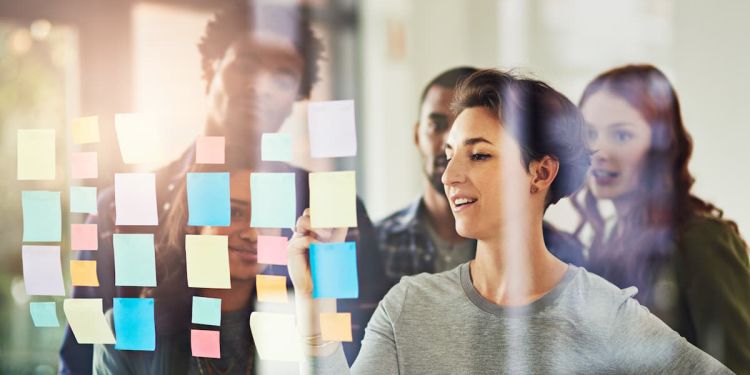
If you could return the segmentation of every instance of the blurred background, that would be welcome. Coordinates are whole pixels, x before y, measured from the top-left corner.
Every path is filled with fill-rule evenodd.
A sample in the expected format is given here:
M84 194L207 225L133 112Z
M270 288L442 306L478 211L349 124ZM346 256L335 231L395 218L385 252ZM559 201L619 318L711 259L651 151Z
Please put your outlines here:
M547 81L576 103L586 83L603 70L626 63L651 63L663 70L671 79L682 102L684 120L696 143L691 169L697 179L694 192L724 209L727 217L736 220L743 234L750 234L750 201L746 197L746 140L750 138L748 90L750 86L750 50L745 39L750 33L750 2L739 0L704 1L692 0L313 0L304 2L314 10L316 31L326 42L325 62L312 100L355 99L357 107L358 158L330 161L308 159L304 103L299 103L282 130L295 135L295 164L314 170L357 168L357 189L373 219L378 219L416 199L422 186L422 176L412 134L423 86L440 71L460 65L514 69ZM204 92L197 43L219 0L64 0L0 0L0 145L0 209L4 213L0 230L0 373L55 373L57 368L57 352L64 328L33 328L27 302L57 299L25 296L21 263L21 190L38 189L66 191L69 183L68 155L75 149L98 151L100 168L99 188L111 185L114 172L152 169L175 159L202 130L204 122ZM16 130L23 128L57 128L57 179L49 182L16 181ZM146 112L160 116L153 133L160 139L159 161L151 165L123 165L114 132L114 113ZM73 118L98 114L102 141L84 148L71 143L68 128ZM567 201L550 208L547 219L562 229L572 230L579 220ZM70 222L82 222L82 217L63 215L63 229ZM63 260L69 252L68 232L64 229ZM58 303L61 324L65 319Z

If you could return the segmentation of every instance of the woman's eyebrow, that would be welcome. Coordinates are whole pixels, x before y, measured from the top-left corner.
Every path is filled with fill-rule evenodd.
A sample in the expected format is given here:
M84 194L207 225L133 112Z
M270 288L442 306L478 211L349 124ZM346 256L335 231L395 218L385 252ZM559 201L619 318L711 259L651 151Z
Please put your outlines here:
M493 144L493 143L486 139L482 137L473 137L475 138L470 138L464 141L464 145L471 146L469 145L474 145L480 143L487 143L491 145Z

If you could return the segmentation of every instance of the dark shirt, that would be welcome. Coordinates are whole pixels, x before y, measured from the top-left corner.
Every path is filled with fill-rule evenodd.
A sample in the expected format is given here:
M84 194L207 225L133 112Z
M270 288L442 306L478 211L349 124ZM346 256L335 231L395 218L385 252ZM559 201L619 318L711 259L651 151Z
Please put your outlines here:
M357 258L360 289L358 299L339 299L338 304L339 311L352 313L353 342L344 344L348 360L352 363L359 350L365 327L377 304L387 291L387 284L383 279L382 266L378 255L373 226L361 201L357 199L357 212L358 228L349 230L347 241L355 241L357 245ZM138 297L141 288L114 286L114 275L113 233L155 233L159 239L159 226L115 226L114 187L108 187L100 192L98 199L98 215L90 215L85 222L98 224L99 238L98 251L79 251L75 255L79 260L97 260L97 274L100 287L73 287L72 298L102 298L104 312L112 307L113 297ZM159 222L163 224L176 193L187 172L194 163L194 147L190 147L179 159L165 167L156 171L156 191ZM59 374L92 374L93 344L78 344L68 325L60 352ZM290 172L296 174L297 210L298 217L309 205L309 172L281 163L265 163L261 166L263 171L272 172ZM265 273L287 275L286 266L269 267ZM290 229L283 229L283 235L291 236Z
M376 224L376 233L380 248L379 248L386 277L390 285L396 285L402 276L415 275L423 272L434 273L445 271L437 268L437 249L430 236L426 227L428 223L423 220L425 208L421 196L417 201L385 218ZM582 244L573 236L558 230L548 223L543 222L543 234L546 246L558 258L564 262L579 266L583 263ZM477 242L472 239L475 251Z

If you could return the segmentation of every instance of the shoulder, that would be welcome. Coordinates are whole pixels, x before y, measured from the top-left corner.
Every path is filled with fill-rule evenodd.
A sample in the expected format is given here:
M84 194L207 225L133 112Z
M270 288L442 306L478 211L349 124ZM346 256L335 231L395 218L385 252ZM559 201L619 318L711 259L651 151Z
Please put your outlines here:
M462 293L459 278L460 266L454 269L436 274L422 273L411 276L405 276L387 293L382 302L383 306L390 314L393 321L395 321L407 305L422 305L427 304L434 307L433 302L446 301L450 296Z
M678 254L684 262L699 264L703 267L722 260L735 259L746 264L748 261L747 248L744 241L730 223L720 218L703 214L695 214L680 229L678 245Z

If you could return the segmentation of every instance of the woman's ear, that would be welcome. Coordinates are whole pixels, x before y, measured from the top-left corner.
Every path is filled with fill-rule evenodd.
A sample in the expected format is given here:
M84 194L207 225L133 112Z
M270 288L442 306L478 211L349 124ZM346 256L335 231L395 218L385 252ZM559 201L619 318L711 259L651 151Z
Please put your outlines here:
M532 161L529 166L529 170L531 177L531 192L534 193L538 191L547 191L557 176L559 169L559 161L549 155L545 155L542 159Z

